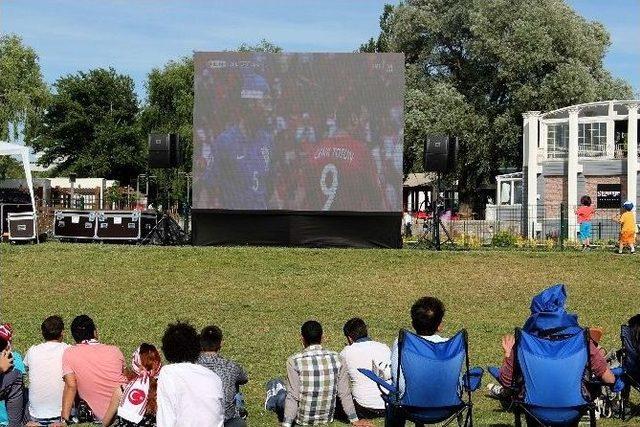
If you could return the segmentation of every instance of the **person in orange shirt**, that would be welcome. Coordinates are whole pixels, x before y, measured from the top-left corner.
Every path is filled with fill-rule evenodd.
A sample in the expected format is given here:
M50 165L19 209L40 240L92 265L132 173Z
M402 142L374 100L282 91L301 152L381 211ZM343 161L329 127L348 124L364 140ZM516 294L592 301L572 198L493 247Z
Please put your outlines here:
M592 219L595 213L595 209L592 205L592 199L587 195L583 195L580 200L581 206L576 209L575 213L577 216L577 221L579 225L579 229L580 239L584 250L590 248L590 244L592 224Z
M623 205L624 212L620 216L619 220L621 228L620 230L619 253L622 254L624 246L628 246L630 249L630 253L635 253L635 243L636 225L635 216L632 211L634 204L630 201L626 201Z

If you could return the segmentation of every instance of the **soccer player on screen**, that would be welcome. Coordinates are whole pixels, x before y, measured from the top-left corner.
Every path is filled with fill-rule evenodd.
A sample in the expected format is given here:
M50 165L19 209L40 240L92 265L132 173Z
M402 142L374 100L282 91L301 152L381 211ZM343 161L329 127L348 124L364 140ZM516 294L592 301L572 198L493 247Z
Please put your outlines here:
M321 141L307 149L307 162L309 166L311 175L310 183L307 187L307 206L308 210L329 211L379 211L384 210L385 206L376 168L369 149L364 141L359 138L359 119L357 111L343 107L336 112L335 118L337 129L334 135Z
M267 208L267 191L266 186L270 170L273 135L266 125L266 121L261 106L256 103L252 103L242 107L236 124L230 126L218 136L215 143L217 155L215 168L216 176L213 184L221 187L220 202L220 207L226 209L264 210Z

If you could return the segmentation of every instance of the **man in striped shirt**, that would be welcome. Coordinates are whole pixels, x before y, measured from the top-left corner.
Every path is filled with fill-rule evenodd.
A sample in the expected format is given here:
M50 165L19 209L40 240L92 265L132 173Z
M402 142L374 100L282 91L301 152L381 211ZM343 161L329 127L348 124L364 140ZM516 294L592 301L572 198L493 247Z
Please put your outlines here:
M274 410L282 414L282 427L289 427L293 425L309 425L326 424L333 421L336 408L336 397L338 397L348 418L352 425L360 427L368 427L373 425L369 421L358 420L351 395L349 378L347 368L339 353L322 348L323 334L322 326L316 321L306 321L301 328L302 341L304 346L303 351L292 356L287 360L287 373L286 396L283 409L276 407L282 404L276 404Z

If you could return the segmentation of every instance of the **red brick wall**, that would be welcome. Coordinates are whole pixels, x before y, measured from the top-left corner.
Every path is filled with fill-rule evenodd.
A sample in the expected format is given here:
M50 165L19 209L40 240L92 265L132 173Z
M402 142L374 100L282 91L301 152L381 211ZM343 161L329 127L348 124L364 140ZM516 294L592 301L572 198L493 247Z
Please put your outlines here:
M545 217L554 218L559 216L559 209L561 203L567 200L567 176L548 176L544 178L544 196L540 203L544 205Z
M627 177L626 176L585 176L585 194L590 196L597 210L596 218L609 218L613 219L619 212L619 209L598 209L597 202L597 184L621 184L621 197L622 201L626 200L627 182ZM579 195L580 198L583 195Z
M545 216L551 218L558 217L559 208L561 203L567 201L567 177L563 176L548 176L544 178L544 197L540 202L545 208ZM621 195L622 201L626 200L626 192L627 180L626 176L585 176L585 194L591 197L595 206L597 195L597 184L621 184ZM597 218L613 218L619 213L619 209L598 209ZM584 194L578 194L578 199L584 195Z

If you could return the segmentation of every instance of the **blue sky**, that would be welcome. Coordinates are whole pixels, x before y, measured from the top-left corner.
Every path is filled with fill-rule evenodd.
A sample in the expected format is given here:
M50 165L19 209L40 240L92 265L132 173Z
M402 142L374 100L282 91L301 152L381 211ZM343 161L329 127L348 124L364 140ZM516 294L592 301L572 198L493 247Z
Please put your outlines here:
M160 67L169 60L188 55L194 50L216 50L233 49L243 42L253 43L264 37L288 51L328 51L347 52L355 50L359 44L378 32L378 18L386 0L181 0L0 0L0 33L17 33L38 52L45 79L52 84L61 75L92 68L110 66L133 77L139 94L143 95L146 74L154 67ZM612 46L604 61L612 73L631 82L636 92L640 91L640 31L637 20L640 15L640 0L570 0L571 4L586 18L600 20L612 35Z

